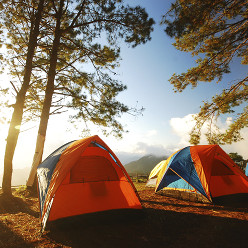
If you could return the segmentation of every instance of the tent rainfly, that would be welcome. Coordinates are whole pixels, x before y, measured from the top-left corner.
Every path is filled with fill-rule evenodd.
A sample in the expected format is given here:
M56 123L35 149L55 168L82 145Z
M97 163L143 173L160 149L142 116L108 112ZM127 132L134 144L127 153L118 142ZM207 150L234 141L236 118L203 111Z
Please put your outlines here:
M196 146L192 146L186 147L174 153L166 160L160 162L150 173L149 180L156 178L156 185L155 190L156 192L166 187L179 188L195 191L203 195L211 202L220 202L223 200L228 200L231 198L238 200L248 200L248 178L226 153L217 145L200 145Z
M122 164L110 148L97 136L92 136L79 140L68 143L60 147L44 160L38 167L37 171L39 198L41 214L42 229L44 230L47 222L62 218L90 213L115 209L142 209L136 189Z

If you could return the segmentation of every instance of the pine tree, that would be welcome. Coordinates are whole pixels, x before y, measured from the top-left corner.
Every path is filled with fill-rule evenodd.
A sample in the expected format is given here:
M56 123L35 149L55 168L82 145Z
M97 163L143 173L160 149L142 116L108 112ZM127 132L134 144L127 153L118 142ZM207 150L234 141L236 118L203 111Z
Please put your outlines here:
M144 9L138 6L134 8L127 5L122 4L122 1L80 1L76 2L72 1L65 6L63 0L57 2L53 1L55 23L52 47L45 44L43 46L48 49L49 59L49 64L44 102L41 114L40 123L36 145L36 151L34 156L33 163L27 185L32 185L36 169L41 159L51 107L56 107L60 109L65 106L77 110L76 118L82 118L85 122L90 121L97 125L107 128L112 128L114 134L120 137L123 131L123 127L117 119L122 114L134 110L116 100L117 94L126 89L126 86L111 77L112 71L118 64L120 49L117 42L120 38L134 47L150 40L150 34L154 21L147 14ZM91 65L92 72L82 71L82 64ZM62 99L57 100L54 106L53 101L56 95L62 96ZM64 97L72 99L66 104L62 103Z
M27 3L32 6L30 14L30 22L28 42L26 49L27 52L26 55L25 63L23 67L21 85L20 89L16 90L16 101L13 106L13 112L6 141L6 147L4 161L4 172L2 185L3 193L7 195L11 195L12 164L14 153L16 146L19 134L19 128L21 124L23 115L26 94L30 85L30 81L33 64L33 58L37 44L37 40L39 33L39 27L42 14L44 6L44 0L40 0L36 5L32 0L31 2L23 0L24 1L16 1L3 1L2 3L5 10L3 18L3 22L7 30L16 31L17 36L13 35L14 33L8 31L8 39L10 39L12 43L19 42L15 38L19 37L19 39L22 39L22 34L18 32L21 25L22 27L22 20L24 17L23 12L27 6ZM17 53L17 57L19 56Z
M176 0L171 6L170 10L164 17L162 23L166 25L166 33L171 37L175 38L174 46L178 49L185 52L190 52L193 56L197 56L197 66L191 68L186 72L179 74L173 74L169 81L173 84L175 92L182 92L189 84L194 88L201 82L216 82L225 83L222 79L223 75L230 72L230 65L234 59L238 58L244 66L248 64L248 54L247 50L248 38L248 2L241 0ZM248 110L247 101L248 95L247 76L241 79L238 79L232 82L226 82L226 89L222 93L212 97L212 101L204 103L196 117L196 125L191 133L191 143L196 144L200 142L201 130L205 122L210 123L208 132L206 134L209 143L229 144L238 141L242 139L240 132L243 128L248 126ZM232 123L223 134L216 128L212 127L213 120L223 114L235 112L235 107L244 105L243 111L236 113L236 117Z

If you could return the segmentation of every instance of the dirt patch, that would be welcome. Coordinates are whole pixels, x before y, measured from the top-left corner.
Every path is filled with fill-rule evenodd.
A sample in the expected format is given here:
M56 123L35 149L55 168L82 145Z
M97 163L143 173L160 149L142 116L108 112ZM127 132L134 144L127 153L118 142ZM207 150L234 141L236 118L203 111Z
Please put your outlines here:
M248 238L247 234L248 226L248 208L244 207L240 208L218 206L207 203L190 201L190 199L178 199L173 196L155 194L153 189L145 188L142 183L138 188L143 207L143 211L110 211L101 213L85 215L78 218L69 219L52 223L42 236L40 232L39 208L37 198L14 194L13 199L6 199L0 194L0 247L88 247L92 248L97 247L105 248L140 247L213 247L247 247Z

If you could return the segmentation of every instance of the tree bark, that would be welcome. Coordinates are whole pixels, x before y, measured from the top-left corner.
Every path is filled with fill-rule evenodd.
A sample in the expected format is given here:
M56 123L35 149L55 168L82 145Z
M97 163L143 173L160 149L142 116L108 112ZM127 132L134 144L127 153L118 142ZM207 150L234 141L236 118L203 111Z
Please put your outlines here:
M38 133L36 144L35 153L33 159L32 167L29 176L27 183L27 186L34 188L35 177L38 165L41 163L43 152L46 134L51 105L52 105L52 99L54 91L54 82L56 73L56 69L58 53L60 43L61 33L61 20L63 13L64 0L60 0L60 5L59 10L56 16L56 21L55 34L52 47L50 59L49 63L49 67L47 83L44 102L40 119L40 123Z
M33 158L32 167L30 168L37 168L37 166L41 163L42 159L43 150L45 139L45 137L38 134L36 144L35 153ZM26 185L29 187L31 187L31 190L34 191L36 190L36 185L34 185L35 180L36 176L36 169L31 169L28 180L27 181Z
M44 6L44 0L40 0L36 14L35 13L34 28L30 32L26 62L24 70L24 76L22 85L20 90L17 94L13 112L6 141L6 145L4 161L4 172L2 185L3 193L8 195L12 195L11 188L11 184L13 165L13 158L18 138L20 132L20 128L23 116L24 104L27 91L30 85L30 81L33 63L33 58L36 46L37 46L37 38L39 34L39 28L43 10Z

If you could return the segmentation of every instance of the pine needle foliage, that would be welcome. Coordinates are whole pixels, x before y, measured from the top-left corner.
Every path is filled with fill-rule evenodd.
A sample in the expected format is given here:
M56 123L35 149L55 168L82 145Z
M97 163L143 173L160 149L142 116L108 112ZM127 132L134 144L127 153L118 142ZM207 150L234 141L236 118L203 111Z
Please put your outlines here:
M171 37L175 39L174 45L178 50L191 53L193 57L197 57L196 63L197 65L180 74L173 74L169 81L174 87L174 92L182 92L189 84L193 88L197 87L200 82L214 82L226 85L225 89L219 94L213 96L211 101L204 102L195 118L196 124L191 133L190 143L194 144L198 144L200 140L202 127L206 123L210 123L208 130L206 134L209 143L229 144L241 140L242 137L240 133L243 128L248 126L248 109L247 105L248 95L248 76L229 82L224 82L222 77L226 74L231 72L231 63L235 60L244 65L248 65L248 52L247 48L248 40L248 0L177 0L171 4L171 8L163 17L162 24L166 25L165 32ZM216 128L212 128L212 123L219 117L225 114L232 114L234 120L229 126L225 132L221 132ZM243 110L239 112L236 111L242 106Z

